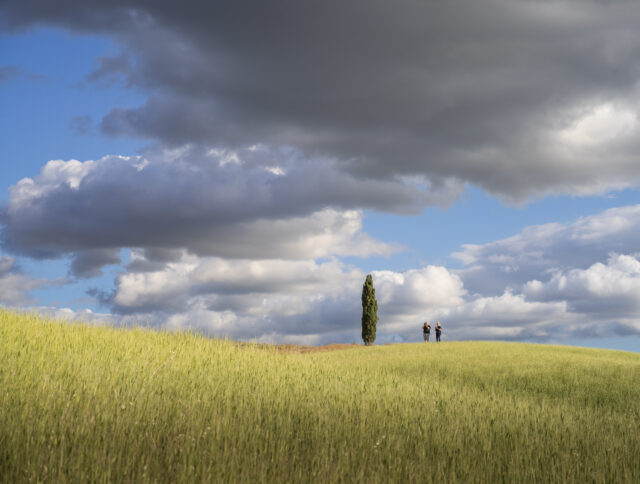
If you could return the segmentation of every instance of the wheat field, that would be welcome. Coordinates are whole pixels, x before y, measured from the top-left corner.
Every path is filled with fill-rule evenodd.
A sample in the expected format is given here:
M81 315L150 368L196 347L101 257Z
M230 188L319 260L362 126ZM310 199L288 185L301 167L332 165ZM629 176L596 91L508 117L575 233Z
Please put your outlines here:
M473 342L455 342L364 347L352 346L333 351L306 351L212 339L195 334L161 332L144 329L122 329L45 320L37 316L0 310L0 482L640 482L640 354L544 345Z

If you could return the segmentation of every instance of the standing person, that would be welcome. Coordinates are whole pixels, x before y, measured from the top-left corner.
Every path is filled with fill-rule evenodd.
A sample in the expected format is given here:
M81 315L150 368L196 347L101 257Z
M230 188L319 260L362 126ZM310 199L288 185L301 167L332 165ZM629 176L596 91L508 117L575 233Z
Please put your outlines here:
M440 322L438 321L435 328L436 336L436 342L440 342L441 340L441 336L442 328Z
M431 327L430 326L428 322L425 322L423 325L422 330L423 328L423 334L424 342L427 343L429 342L430 332Z

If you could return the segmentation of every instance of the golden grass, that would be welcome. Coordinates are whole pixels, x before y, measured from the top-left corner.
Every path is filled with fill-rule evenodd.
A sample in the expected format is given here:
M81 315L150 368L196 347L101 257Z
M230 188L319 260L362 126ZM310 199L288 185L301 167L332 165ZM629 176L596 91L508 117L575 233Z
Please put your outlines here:
M167 333L140 329L126 330L49 321L33 316L0 311L0 482L459 482L640 482L640 355L622 352L535 345L479 342L340 347L340 351L311 351L304 349L237 344L186 333Z

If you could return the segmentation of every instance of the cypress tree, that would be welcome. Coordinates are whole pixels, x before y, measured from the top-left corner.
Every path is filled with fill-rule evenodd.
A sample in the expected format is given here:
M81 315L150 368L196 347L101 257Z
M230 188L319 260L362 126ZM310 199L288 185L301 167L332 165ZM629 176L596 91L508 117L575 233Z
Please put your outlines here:
M378 306L373 285L372 277L369 273L366 277L362 292L362 305L363 309L362 318L362 337L365 345L371 345L374 343L376 336L376 326L378 319L377 312Z

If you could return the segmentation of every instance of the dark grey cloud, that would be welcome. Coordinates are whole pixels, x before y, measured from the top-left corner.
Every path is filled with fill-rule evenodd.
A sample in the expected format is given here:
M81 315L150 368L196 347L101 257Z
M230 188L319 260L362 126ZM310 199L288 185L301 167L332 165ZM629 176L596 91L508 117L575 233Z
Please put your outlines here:
M11 188L7 206L2 209L3 226L1 237L4 248L16 253L43 258L90 250L109 250L125 247L152 249L187 249L197 254L253 258L284 257L293 258L323 257L333 254L357 254L388 253L390 248L361 233L361 215L348 210L355 206L392 211L407 211L426 203L444 203L458 195L462 186L445 181L426 190L422 184L404 180L360 180L337 172L330 160L298 162L294 155L272 155L257 147L241 152L193 152L186 150L150 160L140 157L108 157L95 161L50 161L34 179L23 179ZM252 161L256 156L263 160L268 158L278 165L264 166ZM85 252L89 254L103 254L108 252Z
M640 179L638 98L635 87L640 69L640 38L635 31L640 9L631 1L610 9L598 2L538 2L496 0L439 2L430 1L287 2L277 7L260 2L220 2L210 3L61 1L53 9L48 1L29 0L4 2L5 30L51 25L110 36L123 47L120 52L96 59L95 69L87 75L88 82L119 82L148 94L145 104L135 108L115 106L99 123L106 135L138 135L156 140L141 160L109 158L72 167L47 166L34 182L13 186L9 205L1 214L5 249L37 257L54 257L78 251L127 247L192 250L196 254L235 257L277 257L283 253L284 234L295 234L294 226L265 235L264 223L306 217L328 208L336 210L369 209L398 213L417 213L430 204L446 205L458 198L469 181L513 201L550 191L586 193L636 184ZM81 116L71 121L77 131L86 131L91 120ZM304 256L301 244L286 247L292 257ZM258 234L265 244L251 243Z
M106 265L115 264L119 264L121 260L117 249L106 248L108 249L93 249L76 251L73 256L70 266L70 272L74 277L81 278L88 278L97 277L102 275L102 267Z
M434 180L453 178L471 182L514 202L549 192L590 193L637 184L640 180L637 80L640 73L640 9L636 2L560 1L539 2L504 0L462 1L364 1L287 2L277 5L255 1L190 2L186 5L167 1L60 1L53 7L45 0L6 1L6 28L17 29L35 25L58 25L72 30L106 34L122 44L122 53L100 59L89 79L119 79L148 93L147 102L136 108L116 106L101 122L102 131L111 135L135 135L152 138L168 145L200 144L211 147L239 149L260 143L271 146L293 146L305 154L320 153L340 162L339 169L359 178L422 175ZM604 123L604 133L594 135L593 127Z
M289 258L281 270L304 259L350 254L365 247L369 254L390 250L361 233L359 208L414 214L429 204L448 205L461 194L467 181L514 202L552 192L584 194L637 185L640 179L640 96L636 87L640 72L640 8L636 2L477 0L285 2L277 5L261 2L80 1L10 0L0 5L0 27L10 32L44 24L111 37L122 47L118 53L98 58L87 82L118 83L146 94L146 102L136 107L116 106L98 122L102 133L111 136L140 136L156 143L139 158L111 157L89 162L49 162L35 179L17 182L0 212L3 248L38 258L74 254L71 270L77 276L96 274L102 264L112 263L120 246L137 248L126 272L117 277L113 293L93 293L126 321L146 317L165 327L199 327L213 334L281 340L292 335L301 342L351 340L358 327L357 301L363 274L350 275L344 266L310 278L306 266L270 287L260 276L260 267L271 267L264 259ZM442 318L451 337L549 340L570 335L601 335L601 326L621 334L638 334L637 280L638 207L626 207L570 224L533 227L511 238L479 246L465 246L460 256L466 267L460 271L430 268L380 275L381 337L413 339L423 317ZM19 301L31 282L13 269L0 274L0 296ZM220 269L207 273L208 257L237 258L235 280ZM615 251L629 263L623 270L609 252ZM443 291L432 301L421 296L435 288Z

